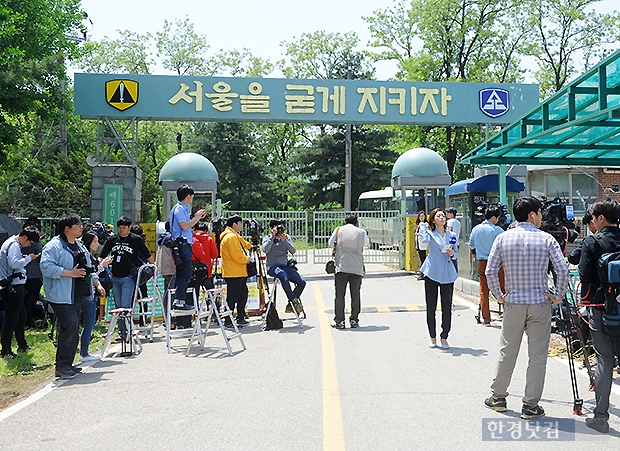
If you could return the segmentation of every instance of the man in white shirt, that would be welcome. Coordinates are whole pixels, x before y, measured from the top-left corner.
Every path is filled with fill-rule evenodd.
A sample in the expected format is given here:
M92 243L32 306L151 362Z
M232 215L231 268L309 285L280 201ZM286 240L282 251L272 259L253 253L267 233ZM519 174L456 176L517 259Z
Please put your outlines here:
M359 327L358 315L361 309L361 295L360 295L362 279L365 273L364 263L362 254L364 246L369 246L369 241L366 232L358 227L358 218L352 214L347 214L344 225L335 229L329 241L329 246L335 249L335 323L334 327L338 329L345 329L345 318L344 314L346 285L349 284L351 299L351 307L350 324L351 328Z

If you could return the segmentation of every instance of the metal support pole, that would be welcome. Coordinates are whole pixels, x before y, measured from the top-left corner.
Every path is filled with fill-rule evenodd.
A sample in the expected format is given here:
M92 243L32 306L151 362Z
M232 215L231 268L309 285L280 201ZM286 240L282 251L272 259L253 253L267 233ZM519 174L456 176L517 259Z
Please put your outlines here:
M346 127L345 148L345 186L344 207L347 212L351 211L351 186L352 176L351 172L352 150L352 125L348 123Z

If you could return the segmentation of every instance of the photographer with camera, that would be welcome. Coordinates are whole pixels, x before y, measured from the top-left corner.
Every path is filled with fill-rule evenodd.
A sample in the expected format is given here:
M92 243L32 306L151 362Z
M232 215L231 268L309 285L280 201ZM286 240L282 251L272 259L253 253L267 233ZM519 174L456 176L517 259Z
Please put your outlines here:
M584 304L604 304L601 283L597 271L597 263L602 255L609 252L615 252L620 245L620 229L617 224L620 217L620 204L614 200L607 200L594 203L590 209L592 217L591 224L598 233L585 237L582 243L579 265L579 271L581 282L581 297ZM604 306L588 307L588 315L592 340L597 358L597 363L595 375L595 394L596 406L594 410L594 418L586 418L586 425L602 433L609 433L609 403L613 376L615 340L606 335L603 326L603 320Z
M38 230L34 227L25 227L20 233L9 238L3 243L0 249L0 295L4 304L5 318L5 323L2 330L0 355L5 358L14 358L18 356L12 351L12 338L14 332L18 347L18 352L25 352L30 349L26 341L24 331L26 319L26 312L24 303L26 275L25 266L32 261L37 259L40 254L33 254L23 255L21 249L38 242L40 237Z
M247 265L250 259L245 250L252 249L252 244L244 239L239 234L243 228L243 221L240 215L233 215L227 219L227 227L221 234L220 252L222 260L222 276L226 282L227 286L227 296L226 301L231 311L237 310L237 325L242 326L249 323L245 318L245 308L248 296L247 279L248 274ZM226 326L231 327L230 317L226 317Z
M206 210L202 208L197 211L192 219L190 216L190 208L193 202L194 194L194 189L185 183L177 188L177 193L178 203L171 209L170 216L170 222L172 238L176 244L172 251L176 269L175 286L175 298L173 304L174 309L185 310L190 310L194 309L193 300L187 303L187 289L190 283L192 275L192 246L194 242L192 227L207 215Z
M89 293L90 280L85 277L94 270L87 259L88 251L79 239L83 232L81 218L76 214L69 214L60 218L57 224L57 235L46 244L43 249L40 266L43 277L45 299L51 304L58 323L58 328L55 376L64 379L73 378L82 369L73 365L78 343L79 313L81 305L78 300L79 293Z
M294 254L296 249L290 236L285 233L284 222L279 219L272 219L269 224L271 230L271 234L264 237L262 243L262 248L266 255L266 264L268 268L267 273L271 276L279 279L288 299L286 310L287 313L292 313L294 307L298 314L303 311L303 307L299 299L306 285L306 281L299 273L296 267L296 261L293 259L288 260L288 253ZM295 287L292 291L290 282L295 283Z
M470 248L475 251L477 262L477 268L479 280L479 290L481 315L485 326L490 325L491 321L489 301L489 287L485 273L488 257L496 237L505 231L497 225L502 213L501 205L491 204L486 208L485 215L485 221L475 226L471 231L469 243ZM504 293L504 272L501 266L498 273L500 284L500 288Z

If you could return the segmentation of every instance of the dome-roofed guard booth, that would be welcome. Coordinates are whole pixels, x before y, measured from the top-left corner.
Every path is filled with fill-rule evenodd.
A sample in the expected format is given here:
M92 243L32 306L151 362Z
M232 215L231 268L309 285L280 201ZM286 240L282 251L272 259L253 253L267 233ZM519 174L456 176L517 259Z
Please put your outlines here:
M484 220L484 212L483 207L492 203L500 203L499 181L498 174L489 174L480 177L459 181L446 188L447 205L457 209L457 217L461 222L461 232L459 240L460 249L459 256L459 275L466 277L473 280L478 280L476 257L470 253L468 244L472 229ZM507 212L511 216L514 202L521 194L525 188L523 183L510 176L506 176Z
M424 210L427 214L435 208L445 208L445 188L452 183L445 160L433 150L426 148L413 148L402 154L395 163L392 172L391 185L394 191L395 198L398 202L401 217L406 219L403 225L405 233L400 248L405 250L400 255L400 266L411 271L420 269L420 262L415 247L415 222L418 211Z
M194 211L199 207L203 207L210 211L211 218L216 210L216 203L217 185L219 178L217 171L213 164L204 156L194 153L181 153L171 158L165 163L160 172L159 178L159 182L164 192L164 208L163 217L168 220L171 208L177 203L176 191L179 186L183 184L189 184L195 191L194 201L192 207ZM159 226L157 232L160 233Z

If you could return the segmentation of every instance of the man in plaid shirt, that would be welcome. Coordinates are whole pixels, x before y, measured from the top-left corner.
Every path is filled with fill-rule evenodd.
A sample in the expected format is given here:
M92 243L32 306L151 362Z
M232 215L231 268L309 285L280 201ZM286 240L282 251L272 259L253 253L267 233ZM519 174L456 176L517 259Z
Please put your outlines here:
M567 264L558 243L549 233L539 230L542 220L542 202L529 195L516 200L513 209L513 214L518 223L516 227L497 236L490 252L485 273L491 291L496 298L505 305L500 343L501 347L496 376L491 386L492 396L485 400L485 406L499 412L506 411L506 397L524 332L528 335L528 354L529 358L521 418L530 419L544 416L544 409L538 405L543 390L550 334L552 304L559 304L568 284L569 276ZM552 264L556 275L554 295L549 292L549 260ZM498 274L500 266L504 268L506 293L501 292Z

